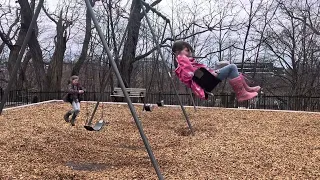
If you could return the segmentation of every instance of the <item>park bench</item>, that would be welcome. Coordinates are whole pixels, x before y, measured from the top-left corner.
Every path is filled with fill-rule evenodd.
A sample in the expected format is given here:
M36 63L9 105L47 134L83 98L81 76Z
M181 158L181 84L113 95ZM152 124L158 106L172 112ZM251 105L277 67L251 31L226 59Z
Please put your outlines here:
M127 91L130 98L139 98L143 103L144 101L145 96L146 98L146 89L142 88L126 88L126 92ZM115 87L111 95L114 99L114 102L117 97L122 98L124 98L125 97L123 92L121 88L117 87Z
M152 107L150 104L145 104L146 90L147 89L141 88L126 88L126 92L127 91L130 98L139 98L144 105L142 110L151 111ZM122 102L124 97L125 97L123 92L121 88L117 87L115 87L111 95L111 97L115 98L112 100L119 103L119 99L116 98L121 98L120 102L121 100ZM160 108L160 106L164 106L164 100L161 100L157 102L157 104Z

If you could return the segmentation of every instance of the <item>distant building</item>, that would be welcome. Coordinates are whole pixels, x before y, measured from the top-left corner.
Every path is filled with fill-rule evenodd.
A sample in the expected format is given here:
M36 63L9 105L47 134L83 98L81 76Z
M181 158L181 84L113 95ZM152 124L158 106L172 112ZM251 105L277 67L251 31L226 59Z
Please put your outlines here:
M244 63L243 66L243 72L248 75L253 74L255 73L256 75L260 74L269 75L284 75L285 73L285 68L275 67L273 63L268 62L266 63ZM243 63L235 63L233 64L237 65L239 72L241 72L242 64Z

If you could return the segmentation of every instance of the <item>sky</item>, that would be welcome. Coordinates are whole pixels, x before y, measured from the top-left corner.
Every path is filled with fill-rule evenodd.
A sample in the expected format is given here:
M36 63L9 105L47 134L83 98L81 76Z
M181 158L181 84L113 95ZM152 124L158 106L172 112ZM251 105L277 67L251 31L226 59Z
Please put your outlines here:
M41 18L37 21L45 21L45 23L37 23L41 26L40 29L43 29L39 38L40 42L40 44L44 47L49 46L47 45L53 46L53 42L52 40L55 33L55 24L53 23L47 18L46 18L44 14L43 18ZM66 57L71 57L75 54L79 54L80 50L81 52L83 37L83 33L79 32L81 33L75 33L75 37L68 41L67 48ZM167 15L169 19L173 22L173 26L175 26L175 21L172 17L172 9L173 3L174 3L178 2L174 0L162 0L155 8L165 15ZM59 3L59 0L45 0L45 7L49 9L49 11L53 12L56 8ZM199 2L203 2L205 6L206 5L205 3L209 1L221 1L219 0L184 0L180 2L182 2L185 4L193 4L194 1ZM13 6L18 6L18 4L14 2L16 1L14 0L0 0L0 4L9 4ZM124 5L125 4L129 4L130 5L132 0L123 0ZM52 49L47 51L43 53L47 53L52 54ZM101 2L97 2L96 6L102 5L101 4ZM148 3L155 1L153 0L147 0ZM244 2L249 1L250 0L240 0ZM75 32L77 31L72 31Z
M175 0L162 0L155 8L168 17L171 21L174 21L174 19L172 20L172 7ZM46 6L47 7L51 10L53 11L56 7L59 2L60 1L49 0L45 0ZM72 46L73 46L73 51L75 51L80 52L82 47L81 44L83 42L74 42ZM132 1L133 0L123 0L123 4L125 5L126 4L130 5ZM183 3L186 4L193 4L191 3L195 0L184 0ZM102 5L101 4L102 2L96 2L96 6ZM146 0L147 3L150 3L154 1L155 0ZM202 0L205 1L209 1L207 0ZM66 56L68 53L67 51ZM151 15L150 13L149 15Z

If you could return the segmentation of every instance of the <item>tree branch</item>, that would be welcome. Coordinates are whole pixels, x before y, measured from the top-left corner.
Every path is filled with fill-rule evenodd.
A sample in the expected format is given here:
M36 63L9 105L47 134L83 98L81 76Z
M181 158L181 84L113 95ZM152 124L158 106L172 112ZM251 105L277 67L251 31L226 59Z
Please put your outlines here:
M284 3L278 1L278 2L281 7L286 13L288 16L292 18L300 21L306 24L306 26L308 26L315 34L320 35L320 31L315 28L312 22L310 12L306 11L308 12L308 19L310 23L310 24L305 22L303 18L298 17L294 15L294 13L287 8L284 4Z
M7 80L3 78L1 78L0 81L2 81L6 83L8 83L8 80Z
M142 6L143 4L146 8L146 13L147 13L151 10L159 16L163 18L164 20L168 22L170 20L167 18L154 8L153 7L160 3L162 0L157 0L155 1L149 5L149 4L142 1L141 0ZM144 13L141 13L140 15L140 19L142 19L144 17Z
M46 7L42 6L43 11L44 11L48 18L56 24L59 23L53 18L52 17L45 8Z
M2 40L9 48L11 51L13 49L13 45L11 41L7 39L7 35L3 32L0 31L0 37Z
M144 58L148 56L156 50L157 50L157 47L155 47L153 48L144 54L137 56L135 58L133 62L135 62ZM160 44L160 47L169 47L172 48L168 45L164 44Z
M222 52L232 47L234 47L234 44L231 45L220 50L215 51L208 53L204 56L196 56L193 58L207 58L208 55L209 57L209 55L217 53Z

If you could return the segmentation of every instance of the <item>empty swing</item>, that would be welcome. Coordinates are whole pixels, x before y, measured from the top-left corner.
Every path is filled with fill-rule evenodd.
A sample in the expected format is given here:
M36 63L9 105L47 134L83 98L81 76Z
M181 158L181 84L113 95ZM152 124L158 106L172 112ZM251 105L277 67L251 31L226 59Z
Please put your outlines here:
M104 105L102 102L102 107L100 120L93 126L92 125L92 121L95 113L99 105L100 101L97 101L96 105L95 106L91 116L89 120L88 116L89 118L88 104L88 102L86 106L87 114L87 118L85 123L84 128L89 131L98 131L102 129L102 128L106 123L103 118L104 118L104 112L103 114L104 109Z

